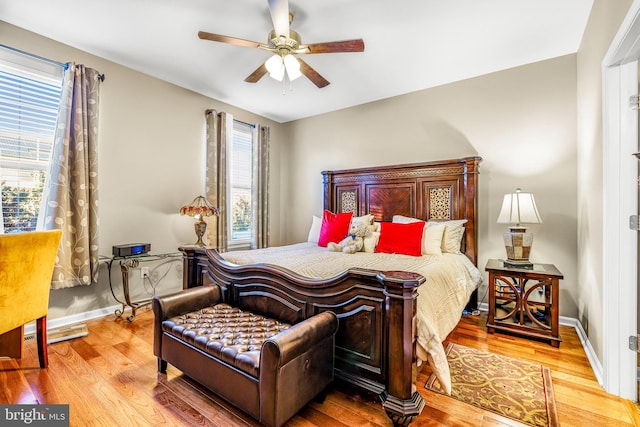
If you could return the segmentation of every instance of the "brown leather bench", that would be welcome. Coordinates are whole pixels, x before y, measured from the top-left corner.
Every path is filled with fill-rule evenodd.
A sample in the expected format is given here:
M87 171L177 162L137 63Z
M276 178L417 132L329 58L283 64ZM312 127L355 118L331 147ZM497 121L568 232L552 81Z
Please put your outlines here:
M165 373L169 363L267 426L280 426L323 390L334 378L334 338L338 325L337 316L331 312L320 313L292 325L278 318L278 313L258 313L223 303L220 290L216 285L189 289L170 296L153 298L154 324L154 353L158 358L158 372Z

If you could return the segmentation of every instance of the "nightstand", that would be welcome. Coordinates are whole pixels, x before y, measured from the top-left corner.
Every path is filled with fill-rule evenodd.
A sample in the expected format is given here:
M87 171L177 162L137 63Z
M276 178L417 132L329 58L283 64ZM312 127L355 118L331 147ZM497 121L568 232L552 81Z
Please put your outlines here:
M547 341L554 347L559 347L561 340L559 333L559 283L563 276L561 272L552 264L542 264L536 263L531 267L527 268L511 265L502 260L490 259L487 263L485 270L489 273L488 291L489 301L489 310L487 324L487 329L490 334L497 331L517 334Z

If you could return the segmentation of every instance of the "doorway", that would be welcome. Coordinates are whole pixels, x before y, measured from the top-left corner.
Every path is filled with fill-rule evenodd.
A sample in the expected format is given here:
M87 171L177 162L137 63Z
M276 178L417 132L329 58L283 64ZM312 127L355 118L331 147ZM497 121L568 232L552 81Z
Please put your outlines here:
M638 395L637 373L638 363L637 353L629 348L629 339L638 335L638 232L630 230L629 217L638 213L638 162L632 155L638 148L638 112L628 107L630 98L638 95L638 60L640 56L640 2L633 2L602 63L603 93L603 279L602 285L603 313L603 384L605 391L636 402Z

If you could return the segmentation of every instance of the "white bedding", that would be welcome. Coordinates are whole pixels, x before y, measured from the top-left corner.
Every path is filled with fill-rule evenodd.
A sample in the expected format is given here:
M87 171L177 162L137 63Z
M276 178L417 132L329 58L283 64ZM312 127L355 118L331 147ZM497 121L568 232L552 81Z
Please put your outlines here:
M417 308L417 356L422 361L428 361L448 394L451 390L450 372L442 342L455 327L472 292L478 287L482 280L482 275L466 256L461 254L426 255L419 257L402 255L359 252L352 254L331 251L314 243L300 243L292 245L253 250L228 252L221 254L227 261L240 265L262 263L282 266L304 276L323 279L333 277L350 268L356 267L383 271L396 270L415 272L425 277L427 281L418 289Z

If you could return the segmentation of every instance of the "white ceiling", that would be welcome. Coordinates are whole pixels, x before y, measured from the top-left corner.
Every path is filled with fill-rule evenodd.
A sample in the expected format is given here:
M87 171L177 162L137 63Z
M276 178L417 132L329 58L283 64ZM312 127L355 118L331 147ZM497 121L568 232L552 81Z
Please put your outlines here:
M265 76L257 83L245 83L244 79L271 55L268 51L201 40L196 36L199 30L265 43L272 26L266 0L0 0L0 20L10 23L79 49L279 122L290 121L576 52L594 0L290 0L290 9L295 15L291 28L301 34L303 44L362 38L365 44L365 52L306 55L304 60L330 82L329 86L319 89L303 76L289 86Z

